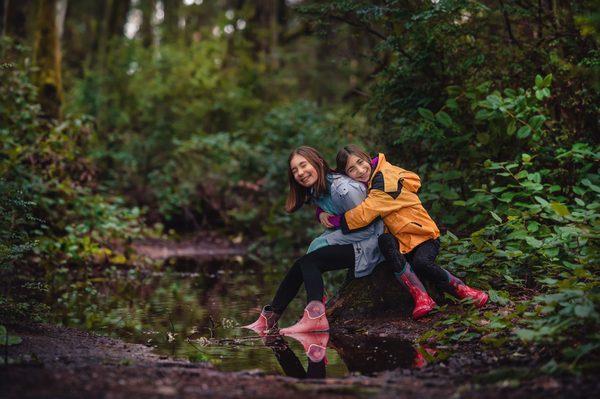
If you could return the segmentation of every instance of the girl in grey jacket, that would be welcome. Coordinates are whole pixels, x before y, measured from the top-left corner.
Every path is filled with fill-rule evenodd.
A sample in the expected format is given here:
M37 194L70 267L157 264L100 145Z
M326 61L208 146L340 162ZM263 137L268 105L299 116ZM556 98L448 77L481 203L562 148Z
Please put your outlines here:
M327 331L329 326L325 313L325 307L322 301L324 290L322 273L353 267L355 277L367 276L383 258L378 247L378 238L383 232L383 222L377 221L363 230L345 235L338 230L328 230L312 242L307 254L296 260L282 281L271 303L263 308L259 317L254 323L244 327L252 329L260 334L275 330L279 318L296 295L303 282L307 292L307 304L301 320L293 326L279 330L282 335L314 331ZM330 214L340 214L355 207L364 200L367 194L366 189L363 185L343 175L333 173L321 155L313 148L304 146L292 151L288 161L289 166L288 173L290 189L286 203L286 210L293 213L307 203L313 203Z

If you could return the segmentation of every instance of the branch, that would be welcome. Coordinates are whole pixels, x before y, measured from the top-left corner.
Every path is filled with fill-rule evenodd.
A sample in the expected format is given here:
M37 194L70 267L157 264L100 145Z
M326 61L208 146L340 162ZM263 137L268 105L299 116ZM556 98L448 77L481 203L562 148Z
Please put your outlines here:
M508 35L512 44L515 44L520 46L520 44L513 34L509 16L505 8L503 0L499 0L504 19L505 28L506 28Z
M369 33L383 40L387 40L387 37L381 33L377 31L368 25L362 24L358 22L339 16L335 15L331 15L331 18L338 21L346 23L352 26L360 28L365 30Z
M385 53L383 58L371 72L363 78L361 82L354 85L342 96L342 100L347 100L355 95L360 95L365 97L369 97L369 94L360 89L361 86L370 81L380 72L389 65L390 57L389 53Z

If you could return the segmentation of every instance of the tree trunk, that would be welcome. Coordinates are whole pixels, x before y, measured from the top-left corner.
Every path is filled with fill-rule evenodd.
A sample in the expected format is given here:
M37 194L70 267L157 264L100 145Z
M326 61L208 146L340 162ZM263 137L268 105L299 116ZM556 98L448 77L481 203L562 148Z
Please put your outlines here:
M153 31L152 20L154 9L155 4L153 0L140 0L139 7L142 12L142 21L138 33L139 33L144 47L150 47L153 42Z
M0 20L2 24L1 32L3 36L9 36L26 41L28 34L28 22L32 9L30 0L4 0L0 2L0 12L3 16Z
M110 15L107 28L108 34L109 39L122 37L124 34L124 30L130 8L131 0L113 0L112 5L110 9Z
M283 28L282 25L285 21L285 1L279 0L264 0L254 4L253 14L249 21L245 34L248 39L254 44L254 50L253 54L271 70L279 68L279 60L276 54L276 50L279 43L279 38Z
M414 303L408 291L396 280L391 264L384 262L377 266L371 275L356 279L347 280L335 296L330 299L327 304L327 317L332 324L350 324L355 320L376 317L386 315L395 315L405 318L411 318ZM438 291L424 281L423 283L434 300L439 303L443 302L443 298Z
M38 9L35 27L34 44L34 63L38 68L34 78L36 84L39 90L38 99L43 111L49 118L61 119L61 107L63 95L62 90L61 63L60 30L58 24L60 18L57 18L57 6L59 5L57 0L38 0Z
M181 3L181 0L163 0L164 8L164 17L162 33L163 33L163 38L165 43L172 43L178 40L179 36L179 15Z

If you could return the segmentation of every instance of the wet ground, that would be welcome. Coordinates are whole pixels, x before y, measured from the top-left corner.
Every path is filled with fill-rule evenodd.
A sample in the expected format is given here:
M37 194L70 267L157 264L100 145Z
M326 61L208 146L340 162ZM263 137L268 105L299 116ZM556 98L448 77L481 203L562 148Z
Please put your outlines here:
M588 397L597 391L598 383L589 376L535 376L531 371L543 363L537 353L512 352L509 347L491 351L466 342L450 347L428 347L415 344L418 338L442 318L441 314L416 322L391 315L385 318L365 319L349 325L334 325L329 333L307 334L283 338L279 336L261 337L239 326L253 321L262 305L269 300L282 276L275 268L256 264L236 254L233 259L223 260L219 256L167 258L161 270L137 272L116 267L99 274L74 273L71 269L55 279L48 297L53 321L69 327L45 325L15 326L11 329L23 338L22 344L9 347L5 354L12 364L0 369L0 390L10 397L267 397L381 397L523 397ZM301 292L282 320L282 325L290 325L301 314L304 299Z
M366 376L356 372L342 378L323 378L327 368L326 361L308 361L307 367L300 363L296 354L291 354L285 343L267 342L274 356L281 364L281 374L270 374L254 370L231 372L219 371L209 362L191 362L157 354L150 348L143 345L126 343L120 340L98 336L76 329L46 325L21 326L16 332L23 338L22 344L9 347L8 355L13 363L0 368L0 390L3 398L153 398L176 397L203 398L396 398L545 398L591 398L597 393L598 383L591 378L538 376L524 381L518 379L515 370L525 371L531 365L516 362L509 369L507 359L495 359L493 354L484 354L474 348L464 347L461 355L452 357L448 361L416 368L409 361L401 365L392 359L379 364L383 367L400 367ZM359 354L351 363L370 363L368 352L359 348ZM359 338L358 346L372 341Z

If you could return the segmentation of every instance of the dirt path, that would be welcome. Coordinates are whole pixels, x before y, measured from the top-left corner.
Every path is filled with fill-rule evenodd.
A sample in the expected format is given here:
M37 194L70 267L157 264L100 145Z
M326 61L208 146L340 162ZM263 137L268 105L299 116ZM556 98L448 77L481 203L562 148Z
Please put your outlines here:
M589 379L566 378L561 380L549 377L542 377L520 384L514 380L506 379L498 383L484 386L472 383L473 377L497 366L498 359L476 352L452 358L446 362L419 370L398 370L381 373L374 377L354 376L341 379L305 380L247 372L226 373L215 370L208 364L183 361L154 355L150 348L95 335L74 329L45 325L21 328L17 332L23 339L22 344L9 348L8 355L16 363L0 367L0 390L3 398L37 398L42 397L65 398L151 398L155 397L218 398L364 398L368 397L391 398L504 398L546 398L551 397L590 398L599 386Z

